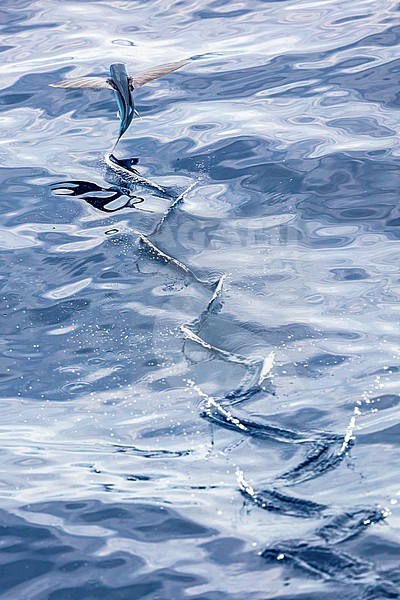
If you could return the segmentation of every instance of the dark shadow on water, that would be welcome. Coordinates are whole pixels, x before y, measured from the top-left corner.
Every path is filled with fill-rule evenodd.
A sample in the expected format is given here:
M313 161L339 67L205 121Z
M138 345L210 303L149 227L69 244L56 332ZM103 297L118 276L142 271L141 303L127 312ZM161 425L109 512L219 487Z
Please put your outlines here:
M102 187L92 182L77 180L59 182L51 187L55 195L63 195L76 197L83 200L95 208L104 212L112 213L125 208L137 208L135 206L144 202L144 198L138 196L130 195L129 190L113 186L107 187Z

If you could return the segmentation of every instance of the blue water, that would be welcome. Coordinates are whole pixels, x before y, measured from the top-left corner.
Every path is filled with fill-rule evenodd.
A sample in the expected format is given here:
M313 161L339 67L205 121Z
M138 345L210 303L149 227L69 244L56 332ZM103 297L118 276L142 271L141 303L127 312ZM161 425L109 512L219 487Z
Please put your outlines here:
M397 3L392 0L180 1L3 0L1 7L0 177L1 186L0 545L0 597L5 600L201 600L377 600L400 598L399 374L400 370L399 53L400 29ZM117 151L135 177L105 159L119 131L115 99L106 91L52 89L49 84L68 77L106 74L111 62L125 61L130 74L155 64L196 56L188 66L135 92L138 114Z

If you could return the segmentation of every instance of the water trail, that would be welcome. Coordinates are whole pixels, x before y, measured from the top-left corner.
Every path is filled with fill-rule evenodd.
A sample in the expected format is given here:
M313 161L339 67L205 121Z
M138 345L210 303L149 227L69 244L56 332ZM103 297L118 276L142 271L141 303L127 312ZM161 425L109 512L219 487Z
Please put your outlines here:
M322 538L326 543L335 544L339 544L362 534L370 525L383 522L390 513L387 509L372 508L362 508L349 512L342 513L334 516L325 524L316 531L316 535Z
M236 472L240 492L248 499L262 509L293 517L308 518L320 517L323 512L327 510L327 506L307 500L286 495L274 489L257 491L247 482L242 471L239 468Z
M227 392L221 402L222 404L231 406L249 399L262 390L262 386L268 376L270 376L274 365L275 353L271 352L264 358L250 358L225 350L205 341L200 335L201 329L210 315L216 315L222 308L222 298L223 287L226 277L224 273L219 279L215 287L214 292L208 304L198 317L188 323L182 325L181 330L186 340L197 344L217 357L227 362L242 365L245 369L245 373L237 389Z
M398 584L386 580L380 582L375 585L370 585L366 587L363 593L359 600L399 600L400 596L399 588ZM388 574L390 578L395 582L398 581L398 570L397 572Z
M274 364L275 354L272 350L264 359L255 360L247 366L245 373L238 387L237 388L226 393L222 401L224 405L234 406L250 399L260 392L274 393L270 380L267 391L264 387L264 383L268 377L272 377L271 372Z
M251 397L262 389L262 385L271 374L274 365L275 353L271 352L263 359L246 357L226 350L204 340L200 334L201 329L210 315L218 314L222 307L222 294L225 275L220 276L216 282L203 281L185 264L163 251L145 235L135 230L146 250L157 259L177 269L196 282L211 288L212 295L206 307L192 322L182 324L181 329L184 339L198 345L218 359L245 367L245 374L238 388L227 393L218 400L207 394L190 379L187 383L202 397L198 413L213 424L236 432L241 435L272 442L305 445L309 448L303 461L271 482L269 488L257 491L247 482L242 471L237 469L237 479L241 493L259 508L295 518L323 518L326 522L315 531L315 537L320 538L325 544L291 541L276 548L267 546L260 554L266 561L285 560L294 566L322 578L351 581L377 578L372 564L335 549L332 545L342 543L364 532L367 525L381 521L389 514L377 509L359 509L334 515L327 505L292 496L276 489L276 485L295 485L318 477L338 467L349 452L355 440L356 412L352 416L344 436L322 432L305 433L251 420L233 413L230 407ZM195 183L174 200L151 234L156 236L175 208L184 199L184 194L194 188ZM129 452L150 458L158 457L166 452L175 457L187 454L164 451L142 451L136 448L120 447L117 452Z
M191 380L188 380L188 384L199 394L199 396L205 400L207 406L213 407L219 411L227 423L229 423L233 428L243 432L247 432L246 426L238 419L228 410L223 408L216 400L201 390L201 388L195 384L195 382Z
M192 331L199 331L205 322L207 318L211 315L216 314L222 309L222 300L221 298L226 275L222 274L214 285L214 288L212 296L204 310L203 310L199 316L189 323L182 325Z
M246 366L251 366L255 363L253 360L231 352L222 349L209 343L204 340L192 330L188 324L181 325L181 330L185 338L197 344L203 348L207 350L229 362Z
M129 169L124 163L125 162L119 160L111 153L107 153L104 160L107 166L118 174L123 176L126 181L131 184L139 184L162 194L168 197L172 197L171 196L166 189L154 182L144 177L137 171L133 169Z
M257 491L245 478L243 471L238 468L236 474L239 488L244 497L262 509L288 516L304 518L324 518L325 523L314 532L316 536L323 539L326 544L339 544L362 534L371 525L383 522L390 513L387 509L373 508L359 508L352 511L340 512L335 512L333 508L323 504L287 495L273 488L265 490Z
M269 562L283 561L317 576L324 579L350 582L363 580L368 581L375 578L374 566L371 562L357 558L350 554L322 545L310 544L306 542L295 540L291 540L277 547L267 547L259 554Z
M352 440L348 440L346 446L344 446L344 439L339 436L332 435L330 439L326 435L324 439L319 440L314 443L303 461L298 465L292 469L280 475L276 481L289 482L292 484L298 484L318 477L338 467L346 456L353 444Z
M179 194L169 207L155 227L150 235L155 235L159 233L164 224L173 212L177 205L179 205L183 200L187 193L189 193L199 182L195 181L184 190L183 192Z
M326 505L293 496L278 490L277 486L295 485L318 477L338 467L348 454L355 440L356 408L344 436L317 431L303 432L252 420L232 412L231 406L248 399L262 390L264 382L271 376L275 359L273 350L263 358L248 357L229 351L203 339L201 329L210 315L217 315L222 308L222 294L226 275L221 275L216 282L201 279L184 263L159 248L157 244L141 232L132 228L132 232L138 235L142 248L153 258L178 270L191 280L212 290L211 298L202 312L191 322L183 323L180 328L185 341L194 343L224 362L241 365L246 371L238 387L217 399L207 394L193 381L186 382L200 395L199 415L214 425L231 430L239 434L268 442L303 445L307 447L306 457L299 464L269 482L268 488L256 491L239 468L236 473L239 489L245 498L261 509L290 517L306 519L315 518L324 519L324 523L315 530L312 542L293 540L266 548L259 554L268 562L283 561L321 578L342 581L377 580L373 564L336 549L335 545L344 543L364 532L368 525L382 521L389 514L386 510L362 508L336 513ZM114 171L128 179L128 183L144 185L160 194L174 199L151 233L152 237L157 235L187 194L199 182L195 182L175 197L164 188L145 178L111 155L106 155L106 164ZM128 453L147 458L171 457L176 458L190 454L191 450L176 451L162 450L143 450L133 446L115 445L116 452Z
M260 392L264 391L263 384L267 376L268 375L263 374L263 369L265 361L269 361L270 357L275 353L271 353L263 360L257 360L247 366L245 373L238 387L237 388L226 393L222 401L223 405L233 406L248 400ZM270 387L267 393L272 393Z
M184 335L185 339L198 344L204 349L209 351L214 355L228 362L241 365L246 368L244 376L238 388L227 393L220 402L222 404L231 406L238 403L251 398L251 397L262 389L262 384L270 371L265 369L266 362L268 367L273 364L273 359L274 353L270 353L265 359L250 359L224 350L206 342L195 333L186 324L181 326L181 330Z
M270 424L255 421L236 416L230 411L214 400L214 402L205 404L200 414L204 418L221 427L244 433L252 438L267 440L279 443L284 443L305 444L310 443L310 437L308 434L299 432L294 430L286 429ZM231 418L226 418L227 412Z
M233 430L251 437L285 443L295 443L299 444L308 443L313 440L308 435L288 429L284 429L273 425L261 423L237 416L211 396L202 391L200 387L190 380L188 380L188 384L196 391L203 400L200 406L200 415L211 422L225 428Z
M207 306L198 317L191 322L181 326L181 330L186 340L196 343L203 348L224 361L240 365L245 367L245 373L242 380L237 388L224 395L223 403L231 405L247 400L260 391L264 382L270 374L274 365L275 353L271 351L264 359L256 358L250 358L225 350L205 341L198 333L201 329L208 317L213 314L217 314L222 308L221 296L226 275L222 275L218 281L212 297Z
M145 458L178 458L182 457L187 456L193 453L193 450L188 449L175 451L158 449L156 450L147 450L138 448L134 446L122 445L118 445L114 444L115 452L120 453L126 453Z
M263 359L255 359L249 358L227 351L205 341L196 333L192 329L192 324L185 324L181 326L181 330L186 340L192 341L222 359L228 362L241 365L247 368L245 377L240 386L237 390L227 393L224 398L229 400L236 401L243 399L243 396L248 397L261 389L263 383L272 369L275 354L273 351Z
M162 262L170 265L186 275L191 279L204 286L208 287L212 287L215 283L200 279L194 274L192 270L183 263L160 249L146 236L137 230L133 229L131 230L139 236L142 247L148 252L150 256Z

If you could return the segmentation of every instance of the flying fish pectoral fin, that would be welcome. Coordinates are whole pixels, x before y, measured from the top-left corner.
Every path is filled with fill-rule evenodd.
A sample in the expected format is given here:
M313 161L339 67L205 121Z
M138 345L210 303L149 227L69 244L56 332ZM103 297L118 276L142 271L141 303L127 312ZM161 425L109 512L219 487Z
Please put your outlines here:
M129 83L132 89L134 89L142 86L145 84L157 79L174 71L182 67L190 62L189 60L183 60L181 61L173 62L162 64L140 72L129 78Z
M52 84L50 84L51 87L55 87L75 89L105 89L112 90L114 89L107 79L98 77L83 77L81 78L75 78L69 79Z

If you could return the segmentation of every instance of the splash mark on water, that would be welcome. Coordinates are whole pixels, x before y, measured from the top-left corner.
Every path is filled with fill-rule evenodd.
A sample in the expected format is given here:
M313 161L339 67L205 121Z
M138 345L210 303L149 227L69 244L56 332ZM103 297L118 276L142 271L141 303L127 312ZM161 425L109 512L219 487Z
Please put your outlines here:
M214 292L208 304L199 316L192 321L182 325L181 330L186 340L196 343L201 347L221 359L227 362L242 365L245 369L245 373L238 387L238 388L226 393L222 402L230 406L249 399L257 393L260 392L265 381L271 374L272 369L274 365L275 353L271 352L264 358L249 358L223 349L204 340L199 333L201 329L210 315L218 313L222 307L221 297L226 276L224 273L219 279L215 286Z
M187 194L198 185L197 180L190 185L182 192L178 195L176 199L172 202L167 210L161 218L153 230L151 235L155 235L159 233L164 224L173 212L177 205L179 205Z
M248 359L240 355L235 354L217 347L209 343L204 340L192 330L188 324L186 324L181 326L181 330L185 338L199 345L204 349L208 350L217 355L225 359L226 361L247 366L251 366L255 363L250 359Z
M283 560L295 567L299 568L315 575L325 580L341 581L353 583L361 581L369 581L374 575L374 566L372 562L357 558L353 555L336 550L324 545L312 544L298 540L291 540L276 547L268 547L258 554L269 562L277 560Z
M342 462L353 444L352 439L346 446L346 451L340 453L338 449L338 444L343 449L343 438L333 435L329 437L321 435L322 439L313 441L311 448L307 453L305 459L293 468L285 472L277 477L275 481L284 483L289 482L293 485L305 482L316 478L338 467Z
M383 522L390 513L385 509L377 507L358 508L352 511L343 512L341 508L336 508L287 495L273 488L258 491L246 480L242 469L236 468L236 476L240 491L246 499L264 510L288 516L304 518L323 518L325 523L315 531L315 535L323 540L327 544L340 544L363 534L366 528L370 525Z
M345 433L342 444L338 452L338 456L341 457L348 452L350 448L351 448L355 441L355 437L353 434L356 424L356 413L351 418ZM357 408L353 409L357 411Z
M202 285L209 287L213 285L213 283L208 281L203 280L197 277L190 268L185 265L184 263L168 254L162 250L157 246L146 236L140 232L136 230L131 230L139 236L141 243L148 252L155 258L160 261L171 265L177 269L178 271L182 272L186 275L191 279Z
M316 535L323 539L326 543L333 544L340 544L361 535L369 525L383 522L389 516L390 512L385 509L379 508L369 508L361 508L346 512L340 512L330 518L328 522L323 525L316 531Z
M275 354L272 350L265 358L263 362L261 370L258 381L258 385L261 386L268 376L270 376L274 365L275 358Z
M125 180L129 184L136 184L143 185L150 189L154 190L161 193L163 195L170 196L166 189L154 182L142 176L138 171L131 169L124 165L122 161L118 161L111 153L107 153L104 158L105 164L115 172L120 175L123 175Z
M237 429L247 433L248 431L247 427L236 417L227 409L226 409L216 400L201 390L202 389L191 380L188 380L188 384L199 394L199 396L205 399L205 411L209 411L213 408L226 419L226 422L230 423Z
M289 516L305 518L311 518L320 517L322 512L327 510L328 506L310 501L286 495L274 489L255 491L251 485L245 478L242 470L238 468L236 472L237 481L242 494L253 503L263 509L266 510Z

